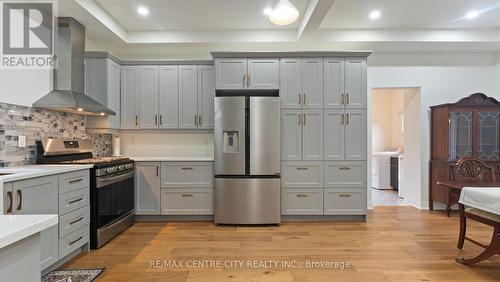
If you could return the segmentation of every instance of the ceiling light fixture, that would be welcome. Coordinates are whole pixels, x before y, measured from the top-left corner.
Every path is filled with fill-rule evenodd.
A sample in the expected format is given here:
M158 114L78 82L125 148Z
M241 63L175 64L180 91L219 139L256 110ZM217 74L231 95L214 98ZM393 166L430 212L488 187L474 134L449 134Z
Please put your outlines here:
M264 15L268 16L272 13L273 9L268 7L269 8L265 8L263 11Z
M288 0L279 0L279 1L271 12L269 16L269 20L274 24L279 25L288 25L296 21L299 16L299 12L295 6Z
M375 20L373 19L377 19L379 18L381 14L379 10L375 10L371 12L370 11L369 18Z
M475 10L471 11L469 11L465 16L466 19L472 19L476 18L479 14L479 12Z
M139 8L138 6L137 12L142 16L146 16L150 13L149 12L148 8L144 7L145 6L140 6Z

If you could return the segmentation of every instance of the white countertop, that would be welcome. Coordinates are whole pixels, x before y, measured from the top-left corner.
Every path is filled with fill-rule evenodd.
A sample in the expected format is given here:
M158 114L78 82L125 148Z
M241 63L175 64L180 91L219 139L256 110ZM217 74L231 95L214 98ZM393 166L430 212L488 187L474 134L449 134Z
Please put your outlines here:
M0 215L0 249L10 245L14 243L46 229L57 224L58 222L58 215L52 214L47 215Z
M165 162L172 161L202 161L214 161L214 157L212 156L167 156L161 157L163 156L160 156L156 157L131 157L134 161L141 162L167 161Z
M24 166L10 167L0 168L0 174L5 173L13 173L6 175L0 176L0 182L8 182L26 179L63 173L81 170L88 169L94 167L91 165L68 165L28 165Z

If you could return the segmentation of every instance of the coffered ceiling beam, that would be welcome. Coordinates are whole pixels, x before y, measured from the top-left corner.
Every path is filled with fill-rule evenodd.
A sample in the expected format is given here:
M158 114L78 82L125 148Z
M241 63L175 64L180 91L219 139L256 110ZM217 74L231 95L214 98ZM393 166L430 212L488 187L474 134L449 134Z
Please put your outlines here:
M310 0L309 4L305 12L301 22L299 25L297 32L297 41L304 35L308 34L313 33L317 31L323 20L325 18L333 4L334 4L335 0Z

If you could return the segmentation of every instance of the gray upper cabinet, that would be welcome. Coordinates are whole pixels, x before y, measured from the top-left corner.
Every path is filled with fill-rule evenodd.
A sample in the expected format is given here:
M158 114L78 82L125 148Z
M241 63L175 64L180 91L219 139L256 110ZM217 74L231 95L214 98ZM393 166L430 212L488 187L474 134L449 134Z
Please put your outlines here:
M345 59L345 82L346 108L366 108L366 93L367 89L366 72L366 60L362 59Z
M282 160L302 160L302 111L298 110L282 110L281 127L282 132L281 135L282 142L281 146L282 150L281 156Z
M198 77L197 66L190 65L179 66L179 118L180 128L190 129L197 128L198 122Z
M137 162L135 165L136 169L135 176L135 215L160 215L160 162Z
M158 70L158 66L141 66L139 70L140 74L139 85L138 85L140 100L139 104L140 106L140 110L139 127L144 129L148 129L157 128L159 120L158 109Z
M121 128L126 129L132 129L139 128L139 87L142 78L140 70L138 67L130 66L122 67L121 76Z
M198 127L206 129L213 129L214 125L214 107L215 85L215 66L204 65L198 67Z
M120 129L120 77L121 67L115 62L106 58L85 58L85 93L107 107L114 111L117 115L101 116L87 116L87 128L101 128Z
M343 110L326 110L324 113L324 160L345 160L345 138L344 121L345 115Z
M366 120L367 118L365 110L349 110L346 114L345 123L345 160L366 160L367 148L367 129Z
M159 69L159 115L159 119L158 123L160 128L179 128L179 113L178 109L179 101L178 70L178 66L160 66Z
M345 75L344 68L344 59L329 58L324 60L324 104L325 108L344 108L343 94L344 96L344 79Z
M306 58L302 60L302 103L304 108L311 109L323 108L323 58Z
M279 89L279 59L248 59L247 87L249 89Z
M282 108L287 109L298 109L302 108L309 109L319 109L323 107L323 58L304 58L290 59L282 59L280 63L280 90L282 102Z
M279 59L258 59L236 58L222 58L220 59L215 59L215 63L216 73L215 77L216 81L216 89L279 89Z
M322 110L282 110L282 160L290 161L305 160L323 160L323 114Z
M58 176L48 176L19 181L12 183L13 203L12 214L58 214ZM58 228L57 225L41 232L41 270L46 268L58 261Z
M302 160L323 160L323 110L304 110L303 114L302 123L303 129L302 135L303 145Z

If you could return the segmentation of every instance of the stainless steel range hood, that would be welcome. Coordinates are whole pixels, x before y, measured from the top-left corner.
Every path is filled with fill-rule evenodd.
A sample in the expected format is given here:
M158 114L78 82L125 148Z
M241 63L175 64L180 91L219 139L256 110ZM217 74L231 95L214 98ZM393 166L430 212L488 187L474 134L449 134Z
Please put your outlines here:
M33 103L33 107L42 108L57 111L73 113L84 115L115 115L115 112L88 96L84 94L84 65L85 43L85 27L73 18L65 17L57 18L58 26L57 62L58 66L54 71L54 90L45 95L37 101Z

